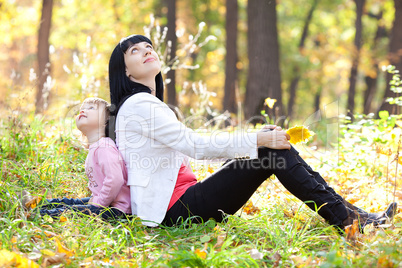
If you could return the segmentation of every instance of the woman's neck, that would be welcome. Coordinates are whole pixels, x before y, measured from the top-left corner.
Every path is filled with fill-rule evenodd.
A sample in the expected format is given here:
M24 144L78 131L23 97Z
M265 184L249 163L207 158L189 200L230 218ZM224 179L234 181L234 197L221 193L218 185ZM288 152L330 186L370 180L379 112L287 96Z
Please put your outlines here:
M151 94L155 96L156 89L156 85L155 78L150 78L150 79L138 81L134 81L134 82L139 83L147 87L151 90Z

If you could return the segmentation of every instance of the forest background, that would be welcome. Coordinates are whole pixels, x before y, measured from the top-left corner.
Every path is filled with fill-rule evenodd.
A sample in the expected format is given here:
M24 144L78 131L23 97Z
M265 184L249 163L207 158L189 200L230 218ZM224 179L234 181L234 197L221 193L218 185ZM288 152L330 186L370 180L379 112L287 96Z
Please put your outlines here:
M381 110L397 113L384 100L394 94L389 89L390 76L381 70L382 66L393 65L401 69L402 30L400 1L383 0L329 1L324 0L298 1L268 1L226 1L221 0L199 1L162 0L146 1L94 1L54 0L36 1L12 0L0 3L1 14L0 33L3 39L0 55L1 68L0 75L0 102L3 116L12 110L27 113L34 111L53 117L63 116L71 106L89 96L98 96L109 100L107 71L108 61L112 50L121 38L131 34L146 34L144 27L151 31L152 39L163 39L161 44L155 44L164 55L164 70L167 87L165 95L168 103L179 106L185 113L192 107L194 91L190 89L193 82L197 87L212 92L207 105L217 112L227 111L236 114L239 108L247 119L261 113L266 98L276 99L273 110L277 110L277 114L292 119L303 120L332 102L337 102L341 113L377 113ZM158 37L157 24L161 27L158 34L163 35L164 27L171 29L164 38ZM174 49L165 48L169 39ZM199 28L203 28L197 41L189 39L198 37Z
M203 224L177 228L146 229L137 219L107 223L97 218L85 217L72 213L55 220L48 218L34 218L22 205L34 209L45 197L83 197L89 194L84 170L85 152L75 134L74 117L83 98L97 96L109 100L107 69L110 53L121 38L134 33L149 35L162 56L166 100L180 117L196 119L185 122L191 127L212 129L225 127L231 131L246 121L256 123L276 123L288 127L301 123L317 133L310 142L297 147L305 159L348 201L371 212L383 211L391 201L402 201L401 180L401 149L400 80L396 70L402 70L402 0L311 0L307 1L229 0L155 0L151 1L123 0L7 0L0 2L0 35L2 39L0 50L0 160L0 267L14 265L25 267L49 266L94 267L184 267L282 266L313 267L399 267L402 262L401 212L395 219L376 229L369 227L362 236L353 225L343 237L293 197L273 177L267 180L237 215L220 224L210 221ZM220 165L192 163L194 172L200 180L215 171ZM34 198L23 205L18 198L23 190L29 190Z

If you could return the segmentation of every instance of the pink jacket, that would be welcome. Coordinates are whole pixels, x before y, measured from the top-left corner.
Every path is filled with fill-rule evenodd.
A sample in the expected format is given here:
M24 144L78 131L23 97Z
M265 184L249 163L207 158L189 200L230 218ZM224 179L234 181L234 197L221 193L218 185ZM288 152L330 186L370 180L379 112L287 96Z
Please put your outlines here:
M89 151L85 163L85 168L89 183L89 189L91 190L93 198L92 203L104 207L114 207L119 209L128 214L131 214L130 190L127 184L127 170L122 157L113 141L109 138L101 138L101 139L89 147Z

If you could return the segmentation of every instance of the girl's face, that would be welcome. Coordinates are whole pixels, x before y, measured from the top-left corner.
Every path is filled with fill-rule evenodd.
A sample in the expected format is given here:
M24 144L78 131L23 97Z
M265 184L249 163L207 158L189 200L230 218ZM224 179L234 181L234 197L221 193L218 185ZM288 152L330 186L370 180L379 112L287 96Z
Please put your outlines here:
M89 132L89 131L98 130L101 128L105 129L105 124L106 120L105 115L105 104L101 103L88 102L84 102L81 107L79 113L76 117L76 125L79 130L86 136Z
M132 81L137 82L145 81L151 79L155 79L155 76L160 72L161 68L161 64L159 58L157 54L153 49L152 45L146 42L141 42L135 44L128 48L124 55L124 57L126 68L126 74Z

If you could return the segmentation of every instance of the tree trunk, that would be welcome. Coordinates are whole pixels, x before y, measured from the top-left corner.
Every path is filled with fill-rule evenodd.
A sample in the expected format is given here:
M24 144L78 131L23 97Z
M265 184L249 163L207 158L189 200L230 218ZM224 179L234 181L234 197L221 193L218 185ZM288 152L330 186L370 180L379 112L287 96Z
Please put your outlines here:
M293 111L293 107L296 99L297 89L298 83L300 79L300 69L296 66L293 71L295 76L294 77L291 82L289 89L289 93L288 112L288 118L292 118ZM298 48L301 53L304 48L305 41L308 35L308 30L312 19L313 13L317 6L318 2L318 0L314 0L312 5L309 11L305 21L302 34Z
M364 106L363 113L368 114L372 112L372 102L377 91L377 86L378 76L380 72L379 65L376 55L373 58L373 70L375 70L375 76L366 75L365 79L367 88L364 93ZM381 10L378 15L370 14L369 15L377 20L377 30L374 38L372 50L377 50L378 43L380 39L387 36L385 29L385 27L381 25L380 21L382 20L383 13Z
M274 109L276 115L282 115L282 101L281 76L279 66L279 47L277 29L276 0L248 0L248 47L249 67L245 101L245 117L250 120L252 116L259 115L263 107L265 98L269 97L277 100ZM271 120L274 112L270 110Z
M174 59L176 55L177 40L176 31L176 0L167 0L167 6L168 10L167 17L167 25L168 29L167 36L167 40L171 42L170 59ZM167 85L167 100L168 104L175 106L177 105L176 90L175 86L176 82L175 70L171 69L167 74L167 79L171 81Z
M322 88L320 88L320 90L319 88L315 94L314 105L315 109L314 110L315 112L320 111L320 104L321 98ZM321 113L315 113L318 115Z
M50 73L49 40L51 24L52 13L53 5L53 0L43 0L41 20L38 35L38 47L37 51L38 65L38 81L36 99L36 108L35 113L41 113L44 111L46 103L46 95L49 92L45 92L51 89L49 88L44 88L47 78ZM49 87L50 85L46 86Z
M355 106L355 100L354 100L356 92L356 85L358 70L358 66L360 58L361 43L362 35L362 22L363 8L366 0L354 0L356 7L355 33L354 48L352 59L352 66L349 80L350 84L349 88L347 108L350 115L353 117L354 110Z
M395 16L392 30L390 39L390 43L388 57L390 64L395 66L398 71L402 72L402 0L394 0L395 12ZM387 74L387 81L386 90L384 96L383 102L378 111L385 110L389 111L391 115L392 114L396 114L399 112L398 109L399 106L395 105L392 105L384 101L388 98L398 96L394 92L390 90L390 86L389 83L392 79L392 75Z
M237 25L238 21L238 5L237 0L226 0L226 48L225 71L225 82L223 106L224 110L226 110L232 113L236 113L237 111L236 91L237 81L237 66L236 66L238 58L237 51L237 43L238 29Z
M366 75L365 80L367 88L366 89L364 93L364 109L363 113L366 114L366 115L373 111L371 110L372 106L372 102L377 91L377 83L379 72L379 66L377 58L374 55L373 60L373 70L375 70L375 76ZM378 45L379 39L386 36L385 31L385 27L380 24L383 14L382 10L378 15L372 15L371 13L370 17L376 18L377 22L377 29L373 42L372 50L374 50L375 51Z

